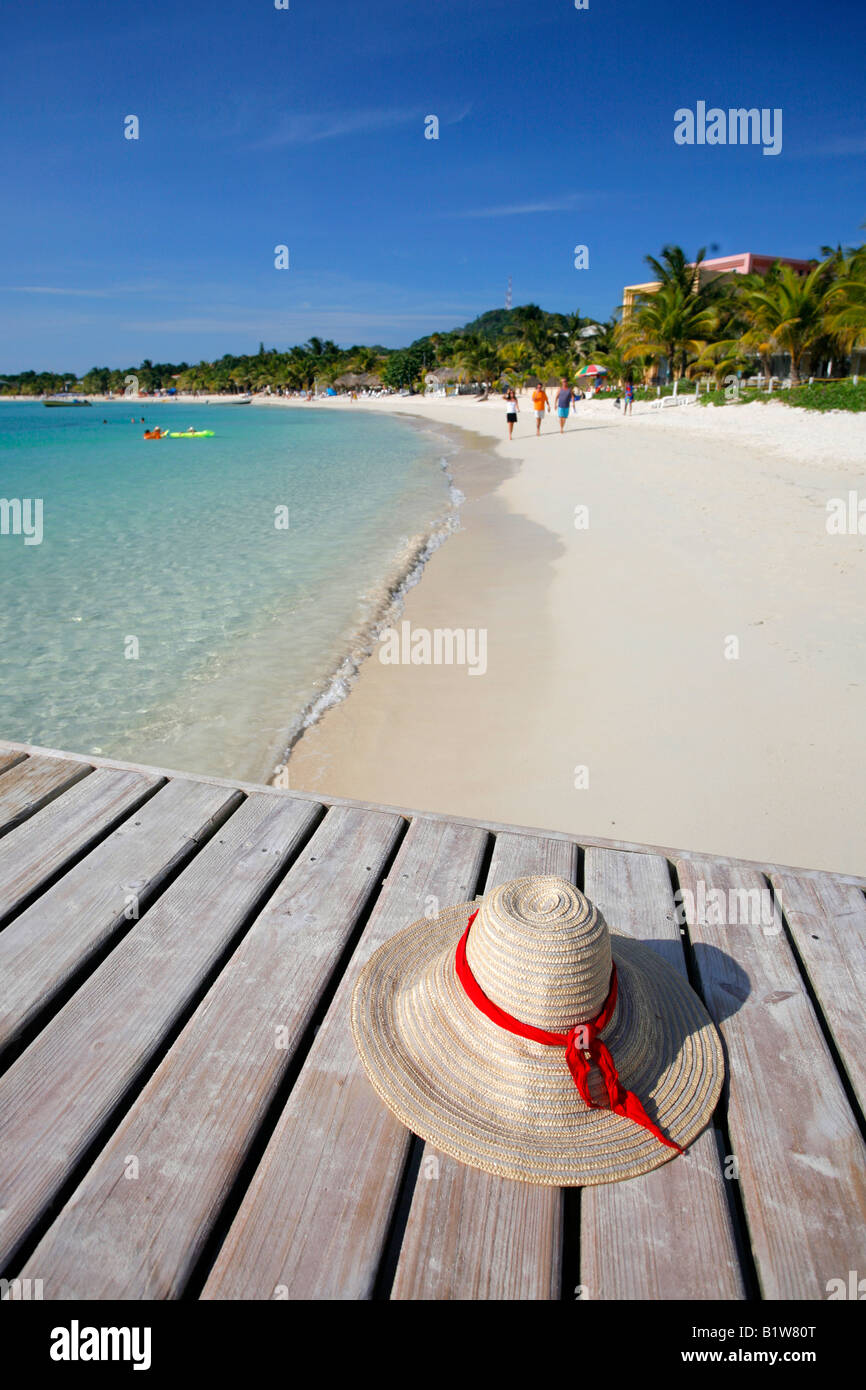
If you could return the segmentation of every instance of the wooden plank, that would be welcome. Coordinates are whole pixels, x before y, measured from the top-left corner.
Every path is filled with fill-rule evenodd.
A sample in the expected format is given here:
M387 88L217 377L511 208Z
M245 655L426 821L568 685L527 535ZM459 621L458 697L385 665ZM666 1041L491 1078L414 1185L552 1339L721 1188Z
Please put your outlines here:
M203 1299L354 1299L371 1297L382 1256L410 1142L410 1133L377 1098L365 1075L350 1030L350 998L359 972L378 945L421 915L430 896L445 904L473 899L487 837L477 830L423 820L412 823L373 911L203 1291Z
M137 773L97 769L5 836L0 843L0 920L30 897L63 866L93 845L125 814L133 810L159 782Z
M588 1187L580 1194L580 1283L588 1299L672 1300L743 1299L745 1295L715 1127L711 1124L690 1147L687 1155L672 1160L649 1173L624 1182ZM667 861L659 857L590 849L585 856L585 892L602 912L612 932L619 932L646 943L683 977L688 977Z
M766 873L789 873L804 877L821 877L829 871L748 860L736 857L715 855L692 848L636 843L581 833L562 832L545 827L523 826L389 805L296 790L289 793L279 788L195 774L183 770L162 768L92 756L84 756L8 741L0 741L0 748L30 754L77 759L95 767L108 767L137 771L170 779L183 778L279 797L290 795L294 798L328 806L340 805L401 815L408 820L422 818L474 827L497 835L506 834L553 839L580 847L589 846L660 855L673 862L684 857L712 857L718 862L729 866L750 868ZM837 881L866 888L866 876L834 871L831 876Z
M377 890L403 821L398 817L340 808L332 810L253 926L105 1149L28 1261L23 1275L36 1266L50 1299L162 1299L179 1297L324 989L366 903ZM132 1154L140 1164L137 1180L123 1181Z
M17 751L13 749L5 749L0 745L0 775L13 767L24 761L27 755L22 751Z
M689 893L684 903L703 995L727 1046L729 1127L762 1295L772 1299L825 1299L829 1280L846 1275L862 1258L862 1232L866 1223L866 1148L783 931L777 907L761 922L757 897L750 912L741 894L770 892L761 875L690 858L677 866L682 888ZM731 925L714 925L716 905Z
M866 1010L866 900L858 888L836 882L832 876L808 880L787 875L776 875L772 882L798 951L862 1112L866 1113L866 1055L863 1045Z
M8 1045L84 963L119 930L125 929L146 909L166 878L189 859L220 818L241 801L241 794L179 779L166 785L0 933L0 1052Z
M10 1258L151 1059L262 897L272 885L318 813L314 807L268 798L249 798L226 823L0 1079L0 1265Z
M91 770L89 764L76 761L32 756L20 762L5 773L0 784L0 835L5 835L78 781L86 777Z
M457 1300L556 1299L560 1297L563 1220L562 1190L502 1179L463 1165L426 1142L400 1253L391 1296L394 1300L443 1299ZM504 835L497 837L485 891L511 879L530 874L557 874L574 881L577 868L576 848L554 840ZM425 1179L426 1174L437 1175L436 1180Z

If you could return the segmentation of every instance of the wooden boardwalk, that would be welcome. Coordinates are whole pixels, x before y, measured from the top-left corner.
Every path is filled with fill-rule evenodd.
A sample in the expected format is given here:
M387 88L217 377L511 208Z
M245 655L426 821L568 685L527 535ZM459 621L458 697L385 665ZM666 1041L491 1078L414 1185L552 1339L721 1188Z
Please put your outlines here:
M42 1282L43 1299L787 1299L826 1300L828 1281L866 1274L866 1050L866 879L412 813L0 744L0 1274ZM537 872L564 874L598 903L610 924L648 942L700 992L725 1041L730 1077L714 1121L685 1156L628 1183L565 1192L501 1180L460 1165L411 1135L375 1097L355 1053L348 1021L349 997L359 970L379 943L422 914L429 896L445 904L474 898L502 880ZM700 905L717 897L750 911L751 920L717 926Z

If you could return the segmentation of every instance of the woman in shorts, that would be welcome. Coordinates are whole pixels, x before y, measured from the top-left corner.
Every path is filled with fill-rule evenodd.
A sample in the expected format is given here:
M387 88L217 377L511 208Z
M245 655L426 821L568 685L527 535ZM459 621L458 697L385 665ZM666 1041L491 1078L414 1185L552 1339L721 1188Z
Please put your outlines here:
M508 438L511 442L514 426L517 423L519 408L518 402L513 388L509 388L505 393L505 399L507 412Z

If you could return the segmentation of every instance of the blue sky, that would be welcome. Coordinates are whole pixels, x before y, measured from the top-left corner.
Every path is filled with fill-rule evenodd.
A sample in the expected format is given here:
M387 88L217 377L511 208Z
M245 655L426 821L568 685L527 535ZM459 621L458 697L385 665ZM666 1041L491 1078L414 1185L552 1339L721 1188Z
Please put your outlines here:
M287 11L266 0L118 4L100 0L32 0L6 8L0 120L4 207L0 235L0 371L188 360L303 341L310 335L395 346L503 304L509 274L516 302L607 317L621 299L622 285L647 278L642 256L673 240L685 246L809 257L825 243L862 241L866 123L863 118L865 8L848 0L826 9L798 0L775 7L737 0L715 9L631 0L595 0L578 12L571 0L439 0L426 6L399 0L291 0ZM783 108L783 152L770 158L757 147L675 145L674 111L701 101L721 107ZM424 139L424 117L435 113L441 123L439 141ZM574 245L589 246L589 269L573 269ZM289 246L290 269L274 269L274 246ZM140 119L140 139L124 140L124 116Z

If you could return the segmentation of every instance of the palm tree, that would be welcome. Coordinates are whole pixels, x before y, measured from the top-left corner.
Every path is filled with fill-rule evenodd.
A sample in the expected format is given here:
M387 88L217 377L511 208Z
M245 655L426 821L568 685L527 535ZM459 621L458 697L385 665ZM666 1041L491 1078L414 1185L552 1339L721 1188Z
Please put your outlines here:
M850 352L866 341L866 244L857 248L850 248L847 254L835 261L836 277L824 295L825 323L827 331L837 339L845 351Z
M700 248L693 262L688 262L685 253L681 247L674 245L666 245L661 251L661 261L650 255L645 256L645 262L652 270L661 287L676 286L686 295L691 293L700 294L702 288L700 284L700 267L706 255L706 248Z
M566 337L569 351L575 359L580 355L582 344L581 333L587 327L593 324L593 320L582 316L577 309L573 314L565 315L563 319L563 327Z
M382 363L380 357L373 349L366 347L358 347L351 353L349 361L349 369L359 374L371 373L376 375L381 369Z
M586 322L585 328L592 328L596 331L581 337L578 350L575 355L577 362L582 365L586 362L599 362L608 365L603 359L612 354L619 354L621 350L621 326L616 315L603 323L591 319Z
M530 304L523 306L518 306L513 310L509 336L513 335L530 349L535 359L539 361L548 354L552 346L552 338L544 312L538 305Z
M825 298L830 271L828 261L815 266L806 276L798 275L792 267L780 264L774 267L773 273L744 287L740 295L741 310L747 327L743 337L744 344L764 342L778 352L788 353L791 360L791 386L800 385L800 369L806 354L817 346L825 332Z
M567 349L560 348L547 357L539 373L543 381L549 381L555 378L558 380L563 377L570 379L574 371L574 365L571 355Z
M503 343L499 351L499 356L506 376L511 384L523 386L532 373L533 361L532 353L527 344L521 341L511 341Z
M682 247L667 244L662 250L660 259L647 255L645 260L659 282L658 288L637 297L632 313L617 334L626 362L648 354L655 358L667 357L675 377L686 375L689 358L700 352L703 344L714 336L718 311L725 292L716 280L701 283L700 268L706 253L702 247L692 262L688 261Z
M464 348L453 361L455 365L461 367L469 380L480 381L497 381L501 373L501 364L498 352L493 344L474 335L467 335Z
M591 351L591 361L606 368L608 382L617 382L622 383L631 371L631 361L627 360L623 350L616 342L606 345L603 351Z
M625 362L630 362L647 355L659 359L666 356L671 365L675 379L686 374L689 356L701 352L702 345L713 337L717 321L717 312L701 294L672 280L655 291L641 296L631 316L621 327L619 338Z

